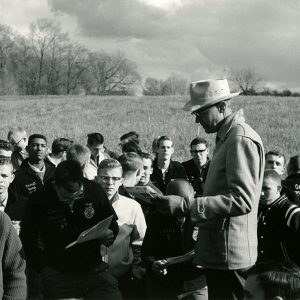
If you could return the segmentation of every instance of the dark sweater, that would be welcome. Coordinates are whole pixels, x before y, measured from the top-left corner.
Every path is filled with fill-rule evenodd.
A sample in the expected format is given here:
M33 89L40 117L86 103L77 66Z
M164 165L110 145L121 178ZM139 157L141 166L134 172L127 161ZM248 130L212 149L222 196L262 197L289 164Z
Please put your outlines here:
M32 194L41 189L46 182L52 179L55 171L55 166L47 160L44 161L46 167L44 176L42 181L38 175L29 167L28 162L28 157L22 163L19 169L15 173L15 178L12 183L11 187L16 194L27 197Z
M27 293L25 270L26 265L22 248L21 242L18 236L16 231L13 227L11 222L8 216L4 213L0 211L0 254L1 258L0 281L0 298L3 299L17 300L26 299Z
M153 172L150 177L153 184L164 194L165 194L166 185L173 179L177 179L181 178L182 179L186 179L186 173L184 168L181 163L177 161L173 161L171 160L168 168L165 174L165 175L164 179L163 176L162 172L158 167L158 163L156 158L153 163Z

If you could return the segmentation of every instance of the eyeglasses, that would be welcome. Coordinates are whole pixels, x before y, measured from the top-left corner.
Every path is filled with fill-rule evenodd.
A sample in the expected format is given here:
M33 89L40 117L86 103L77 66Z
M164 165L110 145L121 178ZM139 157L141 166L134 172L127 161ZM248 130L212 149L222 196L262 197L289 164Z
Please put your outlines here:
M123 178L119 177L115 177L103 176L98 176L101 180L105 182L109 182L111 180L115 183Z
M208 149L206 147L205 149L199 150L190 150L191 154L195 154L202 153Z
M197 117L200 117L205 112L214 106L216 105L212 105L210 106L206 107L208 108L202 109L200 108L190 113L193 115Z
M12 139L10 142L11 145L14 146L18 145L24 138L21 138L18 142L14 142Z

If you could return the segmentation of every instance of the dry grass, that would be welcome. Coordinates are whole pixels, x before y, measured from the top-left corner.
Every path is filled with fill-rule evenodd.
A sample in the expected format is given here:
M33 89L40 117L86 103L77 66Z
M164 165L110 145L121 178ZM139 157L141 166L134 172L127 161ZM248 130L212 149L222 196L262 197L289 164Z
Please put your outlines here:
M109 97L83 96L55 97L40 96L34 97L13 97L0 97L1 113L0 111L1 121L0 138L5 139L9 128L15 126L20 126L25 128L29 134L36 133L43 133L48 137L50 144L55 137L68 137L80 143L85 143L87 133L97 131L103 134L105 138L105 143L110 149L118 151L119 137L126 132L134 130L140 134L143 148L150 151L152 140L159 135L169 135L175 142L176 152L174 158L180 161L189 158L188 146L190 142L198 133L209 140L213 147L214 141L214 135L207 136L202 129L195 124L192 116L181 109L186 101L188 101L188 97ZM248 122L261 136L266 150L277 148L281 149L288 157L299 152L299 143L300 137L299 130L300 98L250 97L241 96L233 100L233 109L244 108L245 115Z

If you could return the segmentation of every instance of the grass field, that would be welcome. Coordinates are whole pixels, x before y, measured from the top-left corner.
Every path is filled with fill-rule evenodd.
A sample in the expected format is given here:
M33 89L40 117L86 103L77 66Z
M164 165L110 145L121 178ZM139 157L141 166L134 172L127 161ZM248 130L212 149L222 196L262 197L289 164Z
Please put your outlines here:
M189 158L189 143L197 134L209 140L213 148L215 135L205 135L203 128L198 128L194 121L194 117L181 109L190 97L121 97L71 96L49 97L45 96L27 97L17 96L6 97L2 96L0 100L1 110L0 114L1 120L0 138L5 140L10 127L17 126L24 127L29 134L36 133L42 133L46 135L50 145L55 137L67 137L85 145L87 133L96 131L104 134L106 146L110 149L118 151L119 137L126 132L134 130L140 134L143 149L150 151L152 140L159 135L169 135L175 142L175 159L182 161ZM261 135L266 150L276 148L282 150L288 157L300 152L299 146L300 136L299 130L300 98L262 97L263 96L251 97L239 96L232 101L233 110L243 108L247 122Z

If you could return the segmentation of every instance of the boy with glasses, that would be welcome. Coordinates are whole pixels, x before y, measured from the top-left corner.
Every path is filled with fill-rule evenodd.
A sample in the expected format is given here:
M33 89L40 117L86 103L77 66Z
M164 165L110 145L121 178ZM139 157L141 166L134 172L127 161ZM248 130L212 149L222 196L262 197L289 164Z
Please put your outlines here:
M188 181L190 182L194 189L197 195L201 196L203 193L203 188L208 170L210 162L208 155L209 153L208 142L202 138L198 137L193 139L190 145L190 152L193 158L189 160L181 163L185 169L187 176Z
M118 279L119 287L124 299L127 299L133 296L136 288L133 281L141 279L144 274L144 270L140 266L141 259L140 256L141 248L146 229L146 224L143 212L139 203L134 200L121 195L117 192L119 188L124 182L122 166L117 160L111 159L105 159L99 164L98 171L97 181L105 191L118 217L119 232L113 244L107 249L102 249L102 251L107 251L107 256L110 273L116 278Z

